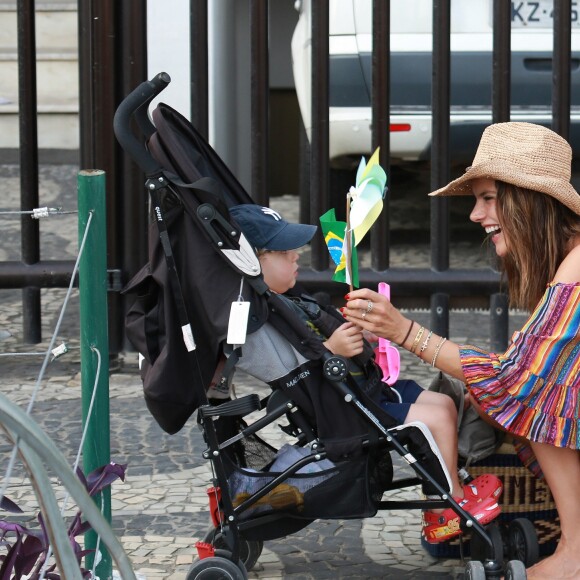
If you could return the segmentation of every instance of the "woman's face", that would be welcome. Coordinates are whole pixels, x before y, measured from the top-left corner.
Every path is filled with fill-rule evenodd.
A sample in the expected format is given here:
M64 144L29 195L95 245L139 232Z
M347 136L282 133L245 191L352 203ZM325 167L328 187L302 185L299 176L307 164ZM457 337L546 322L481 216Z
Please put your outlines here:
M261 264L264 280L270 289L279 294L283 294L295 285L298 272L298 265L299 253L293 249L286 251L268 251L262 254L259 259Z
M472 190L475 197L475 205L470 215L470 219L475 223L479 223L490 237L495 246L496 252L499 257L505 256L508 250L507 238L500 226L497 214L497 188L495 180L480 178L475 179L471 182Z

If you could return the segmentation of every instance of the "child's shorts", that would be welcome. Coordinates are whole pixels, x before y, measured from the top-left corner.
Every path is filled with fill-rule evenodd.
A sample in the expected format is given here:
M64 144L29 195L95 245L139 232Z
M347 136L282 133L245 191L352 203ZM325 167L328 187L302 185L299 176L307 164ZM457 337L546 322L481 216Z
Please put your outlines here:
M382 396L380 404L381 408L383 409L400 424L404 423L410 408L410 405L415 403L420 394L425 390L412 380L399 380L390 388L399 400L399 402L393 402L386 394Z

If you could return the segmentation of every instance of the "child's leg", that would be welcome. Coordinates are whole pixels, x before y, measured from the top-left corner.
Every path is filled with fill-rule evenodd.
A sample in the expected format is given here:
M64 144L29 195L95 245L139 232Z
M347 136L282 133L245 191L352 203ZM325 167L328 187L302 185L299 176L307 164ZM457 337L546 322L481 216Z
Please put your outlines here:
M429 428L439 448L451 478L452 484L452 496L462 498L464 494L463 489L459 481L457 469L458 461L458 443L457 412L453 400L448 396L440 393L429 391L425 391L420 394L415 403L410 405L410 409L404 422L421 421Z

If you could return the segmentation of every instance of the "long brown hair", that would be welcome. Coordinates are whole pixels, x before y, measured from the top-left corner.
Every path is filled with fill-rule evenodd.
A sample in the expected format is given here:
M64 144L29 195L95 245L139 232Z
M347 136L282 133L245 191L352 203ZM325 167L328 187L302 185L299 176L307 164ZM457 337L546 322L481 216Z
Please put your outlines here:
M497 214L507 245L508 250L501 262L507 281L511 306L533 310L545 292L546 286L554 277L557 270L570 249L570 241L580 234L580 217L554 198L546 194L497 181Z

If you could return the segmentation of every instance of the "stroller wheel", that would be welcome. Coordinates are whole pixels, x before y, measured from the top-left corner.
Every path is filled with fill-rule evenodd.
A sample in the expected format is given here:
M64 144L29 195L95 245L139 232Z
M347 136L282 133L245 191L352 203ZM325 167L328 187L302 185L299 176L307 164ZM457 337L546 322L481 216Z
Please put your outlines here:
M508 562L506 569L505 576L504 575L505 580L526 580L527 576L525 564L519 560L513 560Z
M482 562L478 561L469 561L466 565L465 570L465 574L464 576L465 580L486 580L486 574L484 566Z
M534 525L528 518L518 518L510 522L508 529L508 550L509 558L513 560L519 560L523 563L525 567L530 567L536 563L539 559L539 545L536 530Z
M485 529L485 531L492 541L494 554L490 554L490 549L486 541L478 534L474 531L472 531L469 547L470 547L470 556L472 560L476 560L483 561L487 559L493 559L501 564L504 559L504 546L502 534L499 525L495 523L488 525Z
M252 570L261 555L263 548L263 542L256 540L248 540L240 535L239 537L240 547L240 559L247 571ZM221 533L211 526L203 541L212 544L216 550L230 550Z
M231 561L223 557L215 556L196 561L190 568L186 576L186 580L247 580L247 573Z

